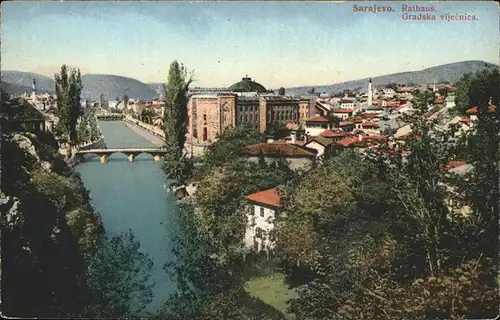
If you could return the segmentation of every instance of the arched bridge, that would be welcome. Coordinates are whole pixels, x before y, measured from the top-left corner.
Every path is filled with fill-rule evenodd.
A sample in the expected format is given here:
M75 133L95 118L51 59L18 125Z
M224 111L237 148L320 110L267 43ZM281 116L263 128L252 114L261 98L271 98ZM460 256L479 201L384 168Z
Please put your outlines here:
M75 155L79 158L80 161L83 161L83 156L87 154L94 154L100 157L100 163L109 163L109 156L115 153L120 153L125 154L128 158L130 162L134 161L135 157L142 153L146 153L152 156L154 161L160 161L164 156L167 152L167 150L163 148L117 148L113 149L98 149L80 150L76 151Z
M106 114L96 114L96 116L97 120L106 121L113 121L124 120L122 119L126 116L123 114L110 113Z

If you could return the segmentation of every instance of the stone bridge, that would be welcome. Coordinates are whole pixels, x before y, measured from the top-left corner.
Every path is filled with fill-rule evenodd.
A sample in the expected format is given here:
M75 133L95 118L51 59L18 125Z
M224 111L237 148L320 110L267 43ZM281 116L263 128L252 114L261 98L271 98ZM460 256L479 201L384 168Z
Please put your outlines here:
M109 158L112 154L119 153L125 154L128 158L129 162L133 162L136 156L143 153L146 153L151 155L154 161L160 161L164 156L167 152L167 150L163 148L116 148L114 149L99 149L79 150L75 152L76 157L81 161L85 160L84 159L84 155L89 154L94 154L99 156L101 163L109 163Z
M114 121L123 120L125 116L124 114L110 113L108 114L96 114L96 116L97 120L106 121Z

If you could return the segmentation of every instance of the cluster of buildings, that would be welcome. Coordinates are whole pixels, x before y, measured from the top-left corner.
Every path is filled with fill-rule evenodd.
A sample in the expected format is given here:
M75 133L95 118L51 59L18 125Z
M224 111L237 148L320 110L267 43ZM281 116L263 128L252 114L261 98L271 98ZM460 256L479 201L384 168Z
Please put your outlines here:
M299 142L293 137L288 141L269 141L247 147L247 157L251 159L284 157L290 162L292 168L301 168L314 159L323 156L329 148L350 148L363 152L370 150L379 151L378 146L383 142L388 142L389 147L397 148L403 146L402 156L405 157L404 144L408 139L419 138L412 135L411 127L398 119L403 114L413 110L410 105L405 111L402 106L411 104L412 98L411 91L404 88L391 91L387 90L383 91L391 98L381 98L373 94L371 82L368 87L368 97L365 104L356 99L353 105L341 105L346 99L338 100L339 107L330 101L321 101L315 104L315 112L320 113L306 120L305 130L310 134L304 141ZM275 220L284 206L281 187L256 192L247 196L247 200L249 208L247 215L247 228L244 241L246 248L268 252L274 248L274 240L272 234L275 224ZM454 107L454 88L449 86L445 94L439 94L436 87L430 88L435 94L435 98L432 104L428 106L427 119L438 118L443 128L455 123L462 124L468 128L473 125L477 118L477 107L468 108L466 117L453 117L447 111ZM464 161L452 161L442 168L447 171L459 174L470 170L471 166ZM450 210L464 214L470 212L468 206L456 203L450 199L447 204ZM380 130L389 121L395 121L390 125L394 130L389 133L384 133ZM490 105L489 110L494 111L497 106ZM398 95L403 92L403 96Z
M195 143L208 143L216 141L218 135L226 129L231 127L246 126L264 133L272 125L279 124L293 126L303 125L313 112L315 97L294 97L272 93L260 84L247 77L238 82L226 89L211 89L203 91L199 90L190 95L188 103L188 141Z

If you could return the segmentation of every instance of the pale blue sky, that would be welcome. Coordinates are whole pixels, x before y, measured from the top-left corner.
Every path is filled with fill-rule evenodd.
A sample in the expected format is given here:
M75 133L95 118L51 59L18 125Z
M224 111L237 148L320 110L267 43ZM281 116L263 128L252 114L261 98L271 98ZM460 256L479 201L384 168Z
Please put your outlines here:
M3 2L1 6L1 70L33 71L50 76L64 63L81 68L83 73L101 73L128 76L146 82L158 82L166 79L170 62L176 59L195 70L196 86L228 86L247 74L268 88L326 84L403 71L416 70L440 64L468 60L482 60L498 64L499 44L499 9L495 2L413 2L405 4L435 5L437 21L406 21L402 19L401 2L350 2L346 3L318 2L184 2ZM396 13L367 13L353 12L353 4L364 5L392 5ZM445 13L475 14L479 21L442 21L439 16Z

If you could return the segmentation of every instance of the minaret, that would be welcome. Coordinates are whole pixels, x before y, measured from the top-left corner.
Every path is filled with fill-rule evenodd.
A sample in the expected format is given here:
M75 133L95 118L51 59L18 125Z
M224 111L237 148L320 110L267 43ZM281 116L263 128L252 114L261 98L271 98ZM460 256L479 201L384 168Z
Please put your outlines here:
M372 84L372 80L370 77L369 81L368 92L368 106L374 105L373 104L373 97Z
M32 100L34 101L36 97L36 81L37 80L33 79L32 88Z

